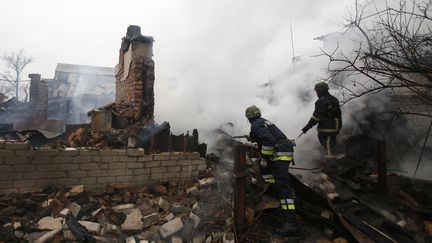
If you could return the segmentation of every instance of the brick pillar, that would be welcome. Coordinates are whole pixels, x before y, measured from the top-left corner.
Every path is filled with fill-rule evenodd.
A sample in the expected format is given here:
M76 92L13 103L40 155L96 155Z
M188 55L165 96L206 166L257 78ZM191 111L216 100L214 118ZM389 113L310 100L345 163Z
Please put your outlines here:
M153 54L152 48L154 40L152 36L142 36L140 27L131 25L128 28L126 36L122 40L119 56L119 62L116 66L116 107L121 116L130 120L146 124L153 120L154 116L154 62L152 58Z
M41 74L29 74L29 78L31 79L30 84L30 94L29 101L30 111L30 115L32 120L47 120L48 100L48 86L46 82L41 79Z

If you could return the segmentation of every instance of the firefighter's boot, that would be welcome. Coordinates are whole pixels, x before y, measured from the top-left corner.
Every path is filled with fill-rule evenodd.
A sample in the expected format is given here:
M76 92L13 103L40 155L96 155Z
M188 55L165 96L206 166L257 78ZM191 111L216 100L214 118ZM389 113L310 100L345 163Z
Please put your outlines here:
M298 235L299 233L299 227L295 213L293 213L289 212L285 217L286 221L285 222L282 226L275 229L276 233L280 234L281 235L288 236L293 235L291 236Z

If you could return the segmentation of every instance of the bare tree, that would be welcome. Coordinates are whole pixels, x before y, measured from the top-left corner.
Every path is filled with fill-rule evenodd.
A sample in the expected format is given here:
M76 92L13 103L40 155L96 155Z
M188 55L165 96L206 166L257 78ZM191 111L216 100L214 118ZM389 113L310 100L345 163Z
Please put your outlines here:
M369 94L375 94L388 89L397 90L407 93L419 99L425 104L432 105L432 0L421 0L417 2L413 0L400 0L398 7L392 7L387 4L384 10L375 9L372 14L366 16L365 12L366 6L361 6L356 2L354 14L347 20L346 31L355 31L361 39L352 53L344 53L339 46L332 52L322 50L324 55L329 58L329 75L325 80L341 87L345 102Z
M14 51L10 52L6 52L0 57L3 61L8 70L0 74L0 81L6 84L3 88L5 93L10 92L15 92L15 97L19 99L19 93L22 81L21 78L24 68L34 60L32 57L27 57L22 49L17 52Z

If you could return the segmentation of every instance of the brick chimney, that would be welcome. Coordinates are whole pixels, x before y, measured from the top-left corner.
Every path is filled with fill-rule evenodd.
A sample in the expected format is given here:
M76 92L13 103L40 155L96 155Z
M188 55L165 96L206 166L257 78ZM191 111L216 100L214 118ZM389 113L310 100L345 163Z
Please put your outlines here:
M41 74L28 74L29 78L31 79L30 84L30 95L29 100L30 114L30 119L35 120L41 121L42 120L47 120L48 102L48 86L46 82L41 79Z
M116 107L122 117L136 122L140 122L144 125L154 120L154 80L155 82L154 71L153 50L152 50L154 39L150 36L142 36L140 26L132 25L128 27L126 35L122 40L119 56L119 62L116 66L115 74L116 80Z

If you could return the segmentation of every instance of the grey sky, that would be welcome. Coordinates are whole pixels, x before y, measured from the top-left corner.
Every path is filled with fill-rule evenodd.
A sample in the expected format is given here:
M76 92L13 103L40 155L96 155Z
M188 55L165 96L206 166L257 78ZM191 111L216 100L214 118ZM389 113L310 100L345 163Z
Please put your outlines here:
M251 104L261 105L262 101L256 95L259 91L257 85L285 71L291 61L290 22L293 26L296 55L310 56L319 52L319 42L313 40L314 37L329 33L340 29L339 21L344 17L354 1L346 0L300 0L296 1L280 0L217 0L129 1L90 1L80 0L70 1L48 0L1 0L2 11L0 18L0 52L24 49L28 55L36 58L34 63L27 68L26 72L37 72L48 78L53 77L57 62L112 67L117 63L120 43L128 25L140 25L144 35L152 35L155 39L154 47L156 66L156 121L170 120L174 130L182 131L196 127L207 128L230 121L237 122L247 130L247 123L242 123L244 108ZM282 110L287 112L290 107L272 107L271 117L287 124L289 119L285 116L278 117ZM304 80L296 78L295 82L308 87L316 80ZM306 117L299 116L297 123L301 123Z

